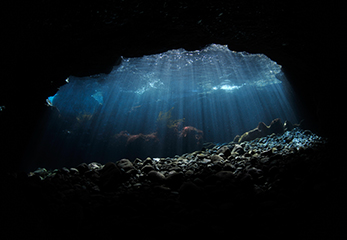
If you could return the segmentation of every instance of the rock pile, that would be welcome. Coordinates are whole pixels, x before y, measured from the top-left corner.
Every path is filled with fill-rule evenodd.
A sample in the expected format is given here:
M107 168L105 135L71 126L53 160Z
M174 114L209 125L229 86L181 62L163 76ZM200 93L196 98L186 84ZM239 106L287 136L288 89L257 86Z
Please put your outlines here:
M171 158L146 158L145 160L137 159L133 162L123 159L115 163L109 162L104 165L94 162L89 164L83 163L74 168L65 168L48 171L44 169L39 169L29 174L30 179L36 179L56 186L64 193L73 193L82 189L89 193L125 193L134 192L149 188L153 190L178 194L180 201L201 200L202 196L200 192L205 192L209 185L222 184L247 185L257 192L267 191L277 184L281 174L286 171L286 167L295 161L299 161L312 151L325 142L322 138L309 131L296 128L281 135L274 134L238 144L233 142L203 150L185 154Z
M134 224L145 232L152 232L147 228L151 224L160 224L160 231L188 232L195 223L201 228L204 221L218 228L210 231L225 232L225 225L219 217L220 212L233 215L232 223L246 220L251 216L272 222L272 217L278 217L276 211L283 210L285 215L289 213L293 199L301 193L300 187L304 184L307 172L319 157L320 147L325 145L325 140L307 130L295 128L280 135L272 135L240 143L232 142L198 151L171 158L155 158L137 159L133 162L123 159L117 162L80 164L74 168L65 168L48 171L42 168L30 173L28 177L16 177L25 181L27 192L39 193L40 208L44 205L44 210L32 210L40 220L49 218L54 224L45 231L53 230L55 223L74 232L78 228L99 228L115 223L127 228ZM61 217L65 222L57 221Z

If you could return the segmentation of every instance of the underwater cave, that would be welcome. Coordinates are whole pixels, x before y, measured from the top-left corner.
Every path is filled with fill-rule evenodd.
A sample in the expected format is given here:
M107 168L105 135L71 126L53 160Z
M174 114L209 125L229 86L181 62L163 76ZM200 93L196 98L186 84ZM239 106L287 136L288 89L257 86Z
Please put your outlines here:
M224 45L212 44L201 50L189 51L182 49L176 49L158 54L132 58L122 58L120 63L114 67L109 74L98 74L85 77L70 77L66 79L66 84L60 87L56 94L47 98L47 115L38 130L37 139L32 141L36 147L30 146L29 150L35 151L27 155L28 158L44 160L44 162L32 163L38 167L72 167L81 163L118 161L123 158L134 160L138 158L144 159L150 157L163 158L201 150L206 142L219 145L233 141L234 137L255 128L260 121L269 124L278 117L283 122L288 121L295 124L300 122L299 104L294 92L279 65L263 54L253 54L231 51Z
M4 60L0 93L0 134L1 140L0 197L1 238L6 239L24 239L32 236L38 239L113 239L136 232L141 237L168 236L179 239L183 236L248 238L345 239L346 191L346 165L344 149L343 82L338 74L343 69L341 35L339 13L329 4L313 4L282 1L255 2L241 1L127 1L110 0L105 2L47 1L11 3L4 10L2 56Z

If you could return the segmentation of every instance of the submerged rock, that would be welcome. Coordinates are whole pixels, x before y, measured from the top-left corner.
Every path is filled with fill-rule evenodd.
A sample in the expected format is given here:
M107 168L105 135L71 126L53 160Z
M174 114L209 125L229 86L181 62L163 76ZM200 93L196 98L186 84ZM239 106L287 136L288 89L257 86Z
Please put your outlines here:
M148 164L146 165L143 167L142 166L141 172L146 173L146 174L155 169L154 168L152 165Z
M221 153L223 154L225 158L227 158L231 155L231 151L229 147L227 145L222 147L217 151L217 154L221 154Z
M130 171L128 170L134 169L134 167L132 163L131 164L130 160L126 159L121 159L121 160L117 162L117 166L121 169L125 171Z
M166 177L160 172L153 170L151 170L148 174L148 179L149 179L154 182L162 183L163 182L166 180Z
M238 139L239 144L240 143L245 141L249 141L257 138L264 137L273 133L278 134L282 134L284 131L284 127L279 118L277 118L272 121L268 127L264 122L260 122L256 128L245 133Z

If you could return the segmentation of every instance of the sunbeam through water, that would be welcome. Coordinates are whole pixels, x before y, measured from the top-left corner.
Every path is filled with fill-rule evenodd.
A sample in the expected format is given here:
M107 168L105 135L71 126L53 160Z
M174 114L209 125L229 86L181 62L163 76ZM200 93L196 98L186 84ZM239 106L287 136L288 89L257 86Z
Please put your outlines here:
M165 157L190 151L200 150L204 142L224 143L232 141L235 136L256 127L260 121L268 124L275 118L298 123L296 101L290 86L281 70L281 66L264 55L230 51L227 46L212 44L204 49L195 51L187 51L183 49L171 50L163 53L135 58L122 58L121 64L114 67L110 74L102 74L86 77L70 77L66 84L54 95L47 99L50 109L40 132L33 155L35 159L46 159L38 165L70 166L82 162L99 162L116 161L122 158L130 159L151 157Z

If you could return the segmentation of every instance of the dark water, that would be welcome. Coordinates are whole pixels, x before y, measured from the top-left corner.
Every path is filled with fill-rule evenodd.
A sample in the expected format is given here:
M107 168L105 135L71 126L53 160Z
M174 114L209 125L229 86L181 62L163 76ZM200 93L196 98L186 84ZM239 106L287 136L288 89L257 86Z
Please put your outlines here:
M116 161L122 158L166 157L200 149L203 142L213 142L217 143L230 142L237 135L256 127L260 121L270 124L273 119L280 118L284 121L298 122L294 95L279 65L264 55L232 52L226 46L212 45L203 50L189 52L181 49L139 58L123 58L121 64L115 67L109 75L102 74L83 78L70 77L67 84L61 87L56 95L48 98L50 106L37 134L33 139L33 144L28 155L29 168L36 165L46 167L73 166L81 162L99 162Z

